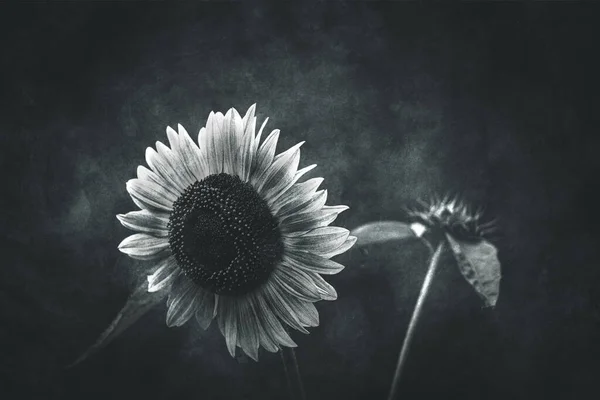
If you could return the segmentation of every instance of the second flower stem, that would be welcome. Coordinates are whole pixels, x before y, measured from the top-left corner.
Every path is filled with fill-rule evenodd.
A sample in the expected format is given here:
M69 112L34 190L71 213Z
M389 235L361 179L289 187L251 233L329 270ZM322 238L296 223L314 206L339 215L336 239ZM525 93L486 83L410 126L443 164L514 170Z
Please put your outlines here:
M389 393L388 400L394 400L398 387L399 380L403 370L410 345L412 341L417 323L421 313L425 299L428 293L443 250L446 242L443 239L438 245L430 260L428 270L426 275L416 304L405 336L398 360L391 388Z

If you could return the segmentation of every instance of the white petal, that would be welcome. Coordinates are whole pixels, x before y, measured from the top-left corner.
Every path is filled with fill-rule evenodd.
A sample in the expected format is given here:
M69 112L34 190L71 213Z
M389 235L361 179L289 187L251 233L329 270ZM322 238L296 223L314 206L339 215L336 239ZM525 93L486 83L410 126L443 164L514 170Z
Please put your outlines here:
M158 184L160 182L158 179L158 175L157 175L146 167L140 165L137 169L137 175L139 179L152 181Z
M180 169L184 168L180 165L174 165L171 159L160 154L152 148L148 147L145 154L147 163L154 173L155 173L162 178L166 185L174 187L177 193L182 193L190 184L186 179Z
M224 120L224 130L223 134L224 146L224 172L233 175L240 175L239 160L238 152L239 146L243 133L243 122L241 117L235 108L230 108L226 114Z
M172 168L179 176L183 185L187 188L191 184L195 182L195 178L189 171L185 162L185 160L181 159L180 154L175 152L158 140L156 143L156 147L158 154L170 164ZM179 144L181 146L181 139Z
M214 174L223 172L224 152L224 148L223 127L224 117L222 113L218 112L217 113L211 112L208 118L205 135L201 137L206 143L199 143L206 146L206 153L209 166L210 174Z
M152 274L147 276L148 284L148 292L156 292L168 287L172 284L175 279L181 272L176 263L175 259L171 256L162 260L158 269Z
M196 309L195 317L200 326L205 331L209 326L215 315L215 295L207 290L199 290L199 303Z
M321 299L321 296L318 288L308 274L299 269L295 269L284 260L279 267L274 270L272 274L272 278L276 284L288 294L294 296L303 301L315 302Z
M299 179L308 172L315 168L318 164L312 164L297 171L292 178L291 183L281 190L278 194L274 195L270 195L268 199L269 205L273 210L272 206L278 204L280 199L283 195L291 190Z
M178 123L179 141L179 146L177 153L188 170L189 174L193 177L194 180L200 180L208 175L208 164L203 158L198 147L195 144L183 126Z
M268 199L275 198L294 183L293 179L297 171L300 158L300 148L304 142L299 143L276 157L265 175L263 180L258 182L257 191L261 194L263 198Z
M338 273L345 268L343 265L323 257L308 252L292 251L288 251L284 259L288 264L295 268L301 269L307 272L309 272L330 275Z
M299 321L306 327L315 327L319 325L319 315L313 303L300 301L292 298L290 301L292 303Z
M289 326L303 333L308 334L309 332L303 327L307 325L301 323L296 314L296 312L288 301L290 297L280 292L277 286L272 283L268 283L263 286L262 293L260 295L264 296L266 300L278 318Z
M331 251L321 254L321 256L326 258L330 258L343 253L350 249L356 242L357 241L357 237L353 236L349 236L343 244L339 247Z
M294 342L273 313L271 309L262 296L256 296L258 306L256 310L258 319L263 329L263 333L262 338L266 335L271 342L275 344L278 348L282 345L289 347L297 347L296 343Z
M288 233L308 231L331 224L337 217L341 213L349 208L346 206L337 206L333 207L324 207L321 209L314 212L308 212L293 214L281 222L280 226L282 233Z
M126 214L120 214L116 216L123 226L129 229L154 235L155 236L164 237L168 236L168 230L169 214L153 212L146 210L142 210L140 211L133 211Z
M219 309L217 317L219 327L225 339L227 348L231 356L235 357L235 350L237 342L237 299L229 297L222 296L219 303Z
M248 109L242 121L243 127L243 131L244 135L251 133L254 135L256 119L255 115L256 105L257 104L252 104Z
M267 297L269 299L269 303L274 306L284 304L290 312L293 319L303 327L314 327L319 325L319 318L318 313L312 302L303 301L293 296L286 295L281 288L269 281L265 286ZM280 316L281 319L287 323L287 321ZM293 324L289 326L295 327Z
M269 333L268 331L268 327L264 327L265 323L259 320L258 325L258 338L260 345L270 352L274 353L280 350L279 346Z
M254 310L254 299L250 295L247 300L239 302L238 323L238 341L240 346L245 353L254 360L258 362L259 334L260 330L257 319L256 313Z
M179 152L179 137L176 131L169 126L167 126L166 131L169 143L170 148L175 152Z
M118 245L119 250L133 258L143 260L148 260L157 258L163 255L169 248L169 244L167 238L159 238L149 235L141 233L137 233L126 238Z
M141 180L149 181L158 185L165 191L171 193L173 196L178 197L180 193L176 187L170 182L165 181L164 179L152 171L147 168L143 166L138 166L137 171L137 177Z
M131 197L142 205L144 209L159 210L170 212L172 209L172 205L176 198L173 194L165 190L160 186L152 182L138 179L131 179L126 183L126 187Z
M251 171L255 169L257 162L258 158L257 158L260 141L261 137L262 137L262 133L269 119L267 116L263 122L260 128L258 133L255 138L253 146L253 152L255 156L252 163L253 167Z
M280 218L282 218L294 212L304 204L311 201L317 189L323 181L323 178L318 177L307 180L306 182L298 183L294 185L275 200L271 205L271 209L274 214Z
M317 287L322 300L326 300L330 301L332 300L336 300L338 296L336 291L334 287L324 280L319 274L313 273L307 273L312 279L314 283Z
M298 214L309 213L313 213L323 208L327 200L328 193L326 189L315 192L307 201L303 201L299 206L292 210L287 207L283 207L277 214L277 215L282 223L292 217Z
M311 200L307 202L297 209L294 213L308 213L315 212L322 209L324 207L327 200L328 193L327 189L323 189L325 190L320 190L315 193Z
M255 187L264 179L263 177L267 172L273 161L273 160L280 131L276 129L271 132L271 133L265 140L258 150L255 165L251 173L250 180L251 184Z
M207 175L210 175L212 170L211 163L210 159L211 155L209 151L208 144L207 129L204 127L202 127L199 132L198 137L198 144L201 158L203 162L206 167Z
M349 235L349 231L346 229L338 227L321 227L300 236L296 236L292 237L283 235L284 242L291 250L311 252L322 256L336 250L343 245Z
M183 274L179 274L174 281L167 302L168 309L167 313L166 322L167 326L171 327L180 326L186 322L195 314L199 296L198 297L199 290L203 290Z
M241 139L238 151L239 156L239 161L240 177L244 182L248 181L254 155L254 140L256 121L255 112L256 104L253 104L248 110L242 121L243 129L243 135Z

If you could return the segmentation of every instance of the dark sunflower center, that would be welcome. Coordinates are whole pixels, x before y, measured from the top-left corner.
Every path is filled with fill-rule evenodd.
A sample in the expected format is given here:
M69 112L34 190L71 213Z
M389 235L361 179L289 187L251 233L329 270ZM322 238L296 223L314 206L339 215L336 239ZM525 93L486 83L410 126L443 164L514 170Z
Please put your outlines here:
M267 204L258 194L250 184L243 182L236 176L221 173L210 176L189 186L181 196L175 201L169 223L169 243L174 256L185 275L197 284L218 294L227 295L239 295L250 292L266 281L283 254L283 245L277 219L271 213Z

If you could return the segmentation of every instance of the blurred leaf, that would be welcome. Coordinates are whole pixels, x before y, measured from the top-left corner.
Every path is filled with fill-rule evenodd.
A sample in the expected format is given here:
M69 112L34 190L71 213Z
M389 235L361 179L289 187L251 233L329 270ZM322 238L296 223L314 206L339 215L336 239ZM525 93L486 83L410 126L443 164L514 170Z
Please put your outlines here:
M380 221L378 222L373 222L362 225L352 230L350 235L357 237L357 242L355 246L359 247L369 245L371 244L411 238L416 238L415 232L411 229L410 225L399 221Z
M140 318L153 307L157 304L167 295L168 291L164 290L151 293L147 291L148 285L146 279L144 279L138 286L129 298L127 302L106 330L102 334L97 341L74 362L68 366L68 368L78 364L109 343Z
M501 266L497 256L497 249L490 243L484 240L476 243L463 242L456 239L449 234L446 234L448 240L462 274L484 300L487 306L495 306L499 293L499 288L501 277Z

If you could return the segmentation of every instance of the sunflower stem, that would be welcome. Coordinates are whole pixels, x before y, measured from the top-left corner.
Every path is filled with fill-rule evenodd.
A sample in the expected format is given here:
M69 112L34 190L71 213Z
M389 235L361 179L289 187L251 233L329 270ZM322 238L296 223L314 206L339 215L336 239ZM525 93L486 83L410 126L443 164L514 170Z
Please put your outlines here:
M300 373L299 367L294 348L282 347L281 354L284 372L286 376L290 397L293 400L306 400L303 382Z
M402 346L397 363L394 376L388 397L388 400L394 400L397 392L399 382L406 360L407 355L414 335L415 329L423 307L424 301L428 293L442 253L444 249L445 243L442 239L438 245L430 260L427 273L423 282L417 302L413 311L411 319Z

